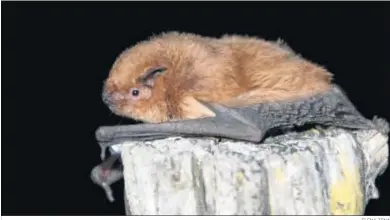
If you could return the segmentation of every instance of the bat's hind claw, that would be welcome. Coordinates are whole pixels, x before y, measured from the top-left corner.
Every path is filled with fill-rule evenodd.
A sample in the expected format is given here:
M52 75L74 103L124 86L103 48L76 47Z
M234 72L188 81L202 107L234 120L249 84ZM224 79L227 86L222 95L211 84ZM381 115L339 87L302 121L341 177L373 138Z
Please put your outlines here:
M90 175L92 181L96 184L103 188L107 197L110 202L113 202L114 200L113 194L110 185L120 180L123 176L122 169L114 166L115 162L121 157L118 155L112 155L101 163L93 168Z

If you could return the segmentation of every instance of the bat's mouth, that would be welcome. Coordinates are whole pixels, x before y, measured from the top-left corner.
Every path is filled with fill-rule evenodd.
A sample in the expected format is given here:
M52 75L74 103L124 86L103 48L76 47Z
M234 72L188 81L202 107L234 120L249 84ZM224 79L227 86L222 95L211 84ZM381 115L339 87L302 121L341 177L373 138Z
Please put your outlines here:
M124 118L128 118L130 117L129 114L125 114L127 113L124 108L125 108L125 103L106 103L106 105L111 112L117 116L124 117Z

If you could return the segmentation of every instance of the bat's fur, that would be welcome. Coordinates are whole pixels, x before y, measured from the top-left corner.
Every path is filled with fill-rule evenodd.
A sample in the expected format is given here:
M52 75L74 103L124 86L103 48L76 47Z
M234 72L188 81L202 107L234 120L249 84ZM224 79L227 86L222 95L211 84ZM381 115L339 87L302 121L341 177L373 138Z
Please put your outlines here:
M146 122L153 123L213 116L212 112L196 100L230 106L242 106L265 102L287 100L312 95L326 91L330 88L333 75L324 68L301 57L281 42L272 42L248 36L225 35L220 38L214 38L185 33L170 32L154 36L124 51L118 58L114 64L105 83L104 93L110 101L108 105L117 114ZM150 82L151 87L137 80L153 68L166 68L162 73ZM140 92L137 97L131 96L132 88L137 88Z

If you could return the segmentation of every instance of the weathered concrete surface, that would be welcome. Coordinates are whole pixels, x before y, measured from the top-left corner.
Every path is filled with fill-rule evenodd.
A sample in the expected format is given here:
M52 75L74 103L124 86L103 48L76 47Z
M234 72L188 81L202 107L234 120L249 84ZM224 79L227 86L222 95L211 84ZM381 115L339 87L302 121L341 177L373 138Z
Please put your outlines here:
M127 214L142 215L339 215L362 215L368 201L379 196L374 183L377 176L384 172L388 164L388 125L383 121L376 121L379 130L361 131L349 131L341 129L314 129L298 133L291 133L266 139L261 145L208 138L170 138L145 142L126 142L119 145L124 166L125 194Z

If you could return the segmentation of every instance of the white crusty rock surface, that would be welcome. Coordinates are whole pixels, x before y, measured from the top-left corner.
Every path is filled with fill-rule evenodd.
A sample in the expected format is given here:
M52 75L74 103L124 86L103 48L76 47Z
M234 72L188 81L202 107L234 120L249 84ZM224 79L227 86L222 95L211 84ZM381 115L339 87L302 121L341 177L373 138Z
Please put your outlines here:
M388 166L388 123L373 119L379 130L361 131L350 131L332 128L326 130L314 129L298 133L291 133L269 138L259 145L248 143L225 140L220 141L212 138L186 138L176 137L146 142L125 142L120 145L124 169L126 213L136 215L338 215L361 215L370 199L379 197L374 181Z

